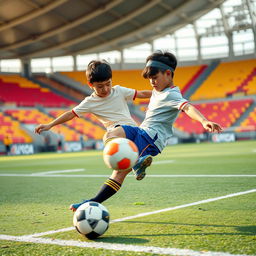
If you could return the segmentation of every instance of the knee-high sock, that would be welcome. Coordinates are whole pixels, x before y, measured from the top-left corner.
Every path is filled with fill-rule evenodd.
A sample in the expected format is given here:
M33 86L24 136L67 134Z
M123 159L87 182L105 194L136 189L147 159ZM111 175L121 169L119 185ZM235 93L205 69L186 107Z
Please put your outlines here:
M90 199L92 201L98 202L101 203L106 200L112 196L120 189L121 185L121 184L114 180L110 178L109 178L104 184L101 188L99 192L95 197Z

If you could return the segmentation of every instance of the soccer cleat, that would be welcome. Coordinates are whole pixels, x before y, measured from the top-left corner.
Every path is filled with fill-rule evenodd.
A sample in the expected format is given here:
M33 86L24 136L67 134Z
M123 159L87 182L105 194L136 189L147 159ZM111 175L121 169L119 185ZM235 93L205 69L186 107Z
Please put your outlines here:
M85 200L79 203L69 205L71 206L68 208L74 212L78 209L78 207L85 203L91 201L89 200Z
M136 178L136 180L141 180L145 177L146 173L145 171L147 167L149 167L151 164L153 159L151 155L147 155L139 158L137 163L136 164L133 168L133 172Z

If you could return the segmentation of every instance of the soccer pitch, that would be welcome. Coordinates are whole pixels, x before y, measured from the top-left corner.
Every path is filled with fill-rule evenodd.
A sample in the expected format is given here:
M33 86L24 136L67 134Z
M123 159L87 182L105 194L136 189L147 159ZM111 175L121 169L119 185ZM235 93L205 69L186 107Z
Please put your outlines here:
M152 166L148 168L146 178L138 182L131 174L127 177L120 191L110 199L103 203L109 210L112 222L107 232L101 237L94 241L87 240L75 231L72 226L73 213L68 210L69 205L94 196L111 172L104 164L101 151L91 151L78 153L48 154L14 157L0 157L0 255L217 255L256 255L256 141L246 141L232 143L175 145L166 148L161 155L155 157Z

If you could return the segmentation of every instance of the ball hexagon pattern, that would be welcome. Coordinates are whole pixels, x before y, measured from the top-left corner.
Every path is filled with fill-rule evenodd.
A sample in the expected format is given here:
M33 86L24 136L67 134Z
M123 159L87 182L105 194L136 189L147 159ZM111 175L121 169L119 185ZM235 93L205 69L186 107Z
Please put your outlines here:
M81 234L85 236L89 239L94 239L104 234L107 230L109 226L110 215L106 207L99 203L91 201L83 204L78 208L74 214L73 219L73 223L77 231Z
M106 165L110 168L115 170L124 171L132 168L136 163L138 159L138 154L139 156L137 145L136 147L135 143L128 139L124 138L116 138L107 143L107 144L104 149L103 154L103 158Z

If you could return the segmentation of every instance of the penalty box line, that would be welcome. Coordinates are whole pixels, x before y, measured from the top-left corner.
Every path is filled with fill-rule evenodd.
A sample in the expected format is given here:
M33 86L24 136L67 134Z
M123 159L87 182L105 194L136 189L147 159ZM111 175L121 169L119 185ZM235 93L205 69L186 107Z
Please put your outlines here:
M203 204L220 200L234 197L247 194L254 193L256 192L256 189L251 189L253 190L249 190L230 194L227 195L214 198L211 198L195 202L177 206L167 208L149 212L142 213L117 219L110 221L110 223L115 223L133 219L147 216L164 212L180 209L192 206ZM62 228L62 229L48 231L29 235L25 235L24 237L39 237L47 235L49 235L57 233L70 231L74 229L74 227L70 227L66 228Z

